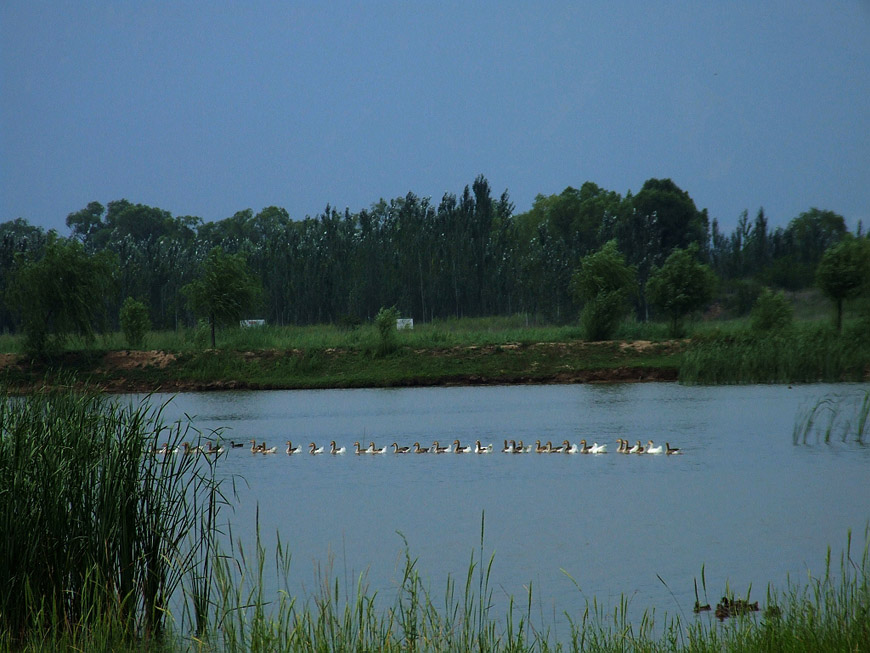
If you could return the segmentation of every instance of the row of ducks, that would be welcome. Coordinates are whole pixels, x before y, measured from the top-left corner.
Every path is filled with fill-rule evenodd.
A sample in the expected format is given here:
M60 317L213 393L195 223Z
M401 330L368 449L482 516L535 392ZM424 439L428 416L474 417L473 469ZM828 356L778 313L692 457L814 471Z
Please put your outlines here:
M560 445L554 445L549 441L543 445L539 439L534 445L525 445L523 441L505 440L501 452L515 454L527 453L600 454L607 453L607 445L595 442L589 446L585 439L574 445L565 439ZM395 454L414 453L418 454L433 453L438 454L453 453L460 454L471 453L482 454L493 453L493 444L483 445L478 439L474 445L463 446L457 438L451 445L442 446L437 440L429 447L422 447L418 441L412 446L401 446L395 442L391 445ZM682 453L679 448L673 448L666 442L664 448L660 445L656 447L651 439L644 448L639 439L633 447L626 439L617 439L618 446L617 453L628 454L662 454L673 455ZM187 454L219 454L224 452L224 447L208 442L207 447L192 446L187 442L183 442L180 448L170 448L167 442L151 453L158 454L182 453ZM328 451L312 442L307 447L307 453L314 455L327 452L334 455L344 454L348 450L344 447L338 447L335 441L331 441ZM387 453L388 447L377 448L373 441L364 449L357 440L354 444L354 453L358 455L374 455ZM259 443L250 439L250 451L254 454L275 454L278 450L277 446L267 447L265 442ZM303 445L295 446L288 439L285 450L288 455L303 453ZM230 441L230 448L242 448L244 444Z
M565 439L561 445L553 445L550 441L542 445L539 439L534 445L525 445L523 441L505 440L502 452L514 454L527 453L602 454L607 453L607 445L595 442L591 445L587 444L586 440L582 440L576 445ZM442 446L437 440L429 447L422 447L418 441L411 446L401 446L395 442L391 445L394 454L426 454L430 453L441 454L451 453L462 454L470 453L483 454L493 453L493 444L483 445L478 439L474 445L463 446L457 438L451 445ZM651 454L665 453L669 455L680 454L680 449L671 447L668 443L655 447L651 439L644 448L638 440L635 446L631 446L626 440L618 439L619 448L616 453ZM307 453L314 455L326 453L338 455L346 453L346 447L339 447L335 441L331 441L329 448L319 447L313 442L307 446ZM353 443L355 455L375 455L388 453L389 447L377 447L373 441L365 448L357 441ZM277 452L277 447L267 447L265 442L259 443L252 439L250 450L253 454L273 454ZM306 449L301 445L295 446L288 439L285 450L288 455L301 454ZM244 445L231 442L231 447L240 447Z

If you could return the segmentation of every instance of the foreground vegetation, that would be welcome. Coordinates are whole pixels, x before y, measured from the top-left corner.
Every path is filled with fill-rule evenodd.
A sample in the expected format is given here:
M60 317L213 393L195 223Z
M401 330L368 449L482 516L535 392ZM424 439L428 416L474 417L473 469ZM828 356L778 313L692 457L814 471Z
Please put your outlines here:
M289 594L290 553L279 541L275 551L266 551L258 541L252 551L235 542L219 547L219 507L225 503L209 456L152 456L160 441L174 448L186 440L194 444L219 437L219 433L199 434L188 424L163 425L158 407L117 405L100 395L43 390L22 398L0 397L0 651L98 650L237 651L393 650L398 651L853 651L870 649L870 531L865 531L863 550L853 557L851 535L837 567L828 554L823 575L781 590L768 589L759 612L747 612L720 623L709 613L658 618L653 610L631 619L625 600L612 610L593 601L579 614L567 614L568 634L558 637L533 614L531 590L501 613L493 611L489 573L494 558L485 555L482 517L480 549L463 575L449 580L443 596L432 593L409 553L394 596L381 596L369 590L363 576L355 587L341 587L337 580L324 577L321 591L305 598ZM267 593L274 573L282 590Z

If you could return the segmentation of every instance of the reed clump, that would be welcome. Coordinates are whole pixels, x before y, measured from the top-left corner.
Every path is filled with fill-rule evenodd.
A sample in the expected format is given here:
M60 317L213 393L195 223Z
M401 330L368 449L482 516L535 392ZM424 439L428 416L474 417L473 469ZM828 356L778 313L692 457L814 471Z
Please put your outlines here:
M160 408L147 403L125 405L108 401L96 392L43 389L24 397L12 397L0 390L0 647L32 649L39 642L88 650L95 646L106 649L160 642L170 620L170 601L200 571L211 543L217 511L222 499L209 462L185 455L153 455L159 441L176 450L182 441L199 439L189 424L163 425Z
M870 441L870 390L862 394L849 396L828 395L818 400L798 416L793 431L793 444L816 444L822 441L828 445L833 439L844 443L853 442L862 445Z
M819 326L804 326L770 333L761 333L748 330L736 333L712 332L694 337L683 355L679 372L679 381L689 384L729 384L862 381L870 375L870 334L856 332L838 333L829 327Z

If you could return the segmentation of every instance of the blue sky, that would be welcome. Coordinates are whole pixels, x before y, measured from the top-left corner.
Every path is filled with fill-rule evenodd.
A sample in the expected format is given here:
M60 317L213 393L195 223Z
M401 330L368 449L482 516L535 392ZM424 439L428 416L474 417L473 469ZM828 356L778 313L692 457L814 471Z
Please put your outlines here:
M636 192L649 177L670 177L729 232L744 208L753 216L761 205L775 227L813 206L840 212L853 229L859 219L870 227L870 3L866 0L783 2L342 2L51 2L6 0L0 4L0 222L19 217L66 234L65 217L92 201L128 200L214 221L243 209L279 205L299 220L330 205L354 211L410 191L439 200L444 192L458 193L480 173L486 176L497 195L507 188L518 213L529 209L537 193L549 194L590 181L619 193Z

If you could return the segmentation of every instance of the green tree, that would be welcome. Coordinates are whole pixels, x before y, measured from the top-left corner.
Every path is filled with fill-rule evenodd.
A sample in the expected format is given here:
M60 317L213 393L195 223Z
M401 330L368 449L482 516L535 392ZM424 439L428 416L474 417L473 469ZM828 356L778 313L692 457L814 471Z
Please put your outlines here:
M636 286L636 270L626 264L623 255L618 251L616 240L610 240L599 251L588 255L581 260L581 266L574 274L572 280L572 289L576 298L584 304L581 320L587 340L602 340L610 338L629 308L628 302Z
M816 271L816 280L823 293L835 302L836 310L835 322L838 333L842 330L843 301L857 296L868 286L870 275L870 241L864 238L857 238L847 235L842 241L826 250L822 256Z
M686 315L703 307L712 297L716 282L716 278L710 267L697 261L698 249L694 244L685 249L675 249L660 268L654 268L646 285L646 293L650 302L668 316L670 324L670 333L672 337L679 337L683 331L683 319Z
M261 295L261 287L259 282L250 272L244 256L240 254L226 254L221 247L216 247L211 250L201 266L200 276L182 288L182 292L187 298L193 313L207 318L210 328L212 349L216 347L215 329L217 324L226 324L239 320L245 312L255 307Z
M127 297L122 305L119 318L122 331L129 347L134 348L140 347L144 344L145 334L150 328L150 323L147 307L141 302L136 300L131 297Z
M80 242L50 236L42 256L38 258L22 254L16 256L6 293L8 306L19 316L20 325L25 335L26 347L33 355L42 356L61 348L68 336L78 334L88 340L93 339L96 333L105 329L107 320L107 301L113 293L117 267L117 260L111 253L104 251L89 256Z
M792 324L793 318L793 309L782 291L775 292L767 288L763 288L751 311L751 327L754 331L767 332L783 330Z

